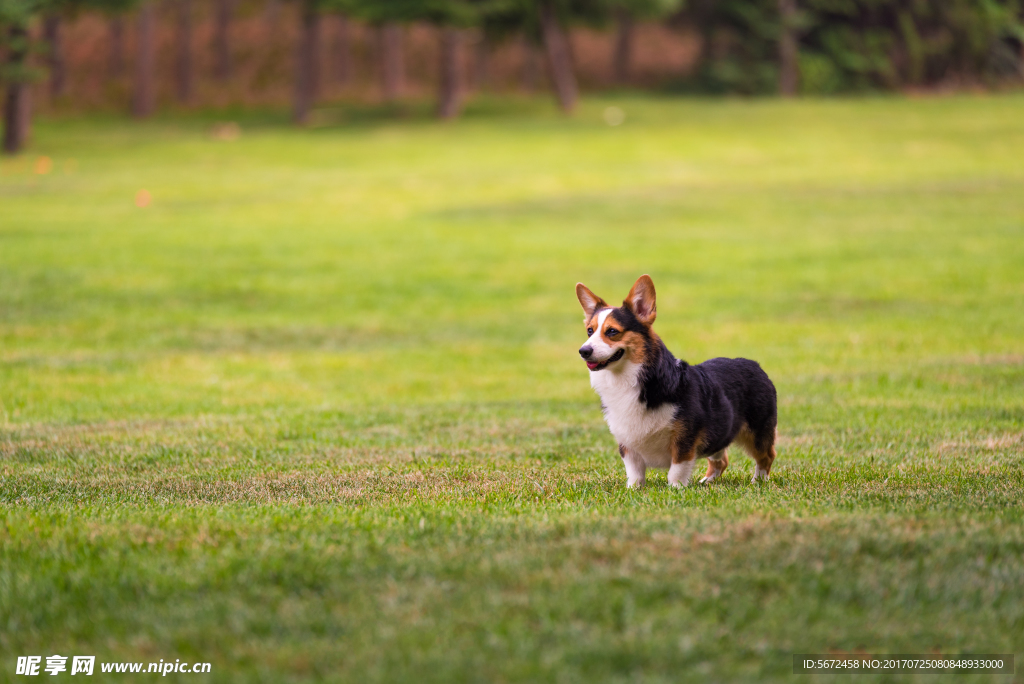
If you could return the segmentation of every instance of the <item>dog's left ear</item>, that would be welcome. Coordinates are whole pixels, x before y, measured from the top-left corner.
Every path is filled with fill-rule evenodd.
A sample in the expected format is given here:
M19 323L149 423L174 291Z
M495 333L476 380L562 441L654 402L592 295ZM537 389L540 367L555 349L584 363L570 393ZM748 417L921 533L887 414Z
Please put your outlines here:
M649 275L644 274L640 277L633 286L623 304L631 309L634 314L643 324L650 326L656 319L656 295L653 282Z

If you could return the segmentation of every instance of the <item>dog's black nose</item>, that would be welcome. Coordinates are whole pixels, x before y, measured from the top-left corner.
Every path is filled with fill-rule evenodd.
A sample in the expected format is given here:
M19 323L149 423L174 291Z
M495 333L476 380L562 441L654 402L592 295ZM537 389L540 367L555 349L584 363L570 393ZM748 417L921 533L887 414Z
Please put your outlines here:
M591 346L584 346L579 349L579 353L583 359L587 359L591 357L593 350Z

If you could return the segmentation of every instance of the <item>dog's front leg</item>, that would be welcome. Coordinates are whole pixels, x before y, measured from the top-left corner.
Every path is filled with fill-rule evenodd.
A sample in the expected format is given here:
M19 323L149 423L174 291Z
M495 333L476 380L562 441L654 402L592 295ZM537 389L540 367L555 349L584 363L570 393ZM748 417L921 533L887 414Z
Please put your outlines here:
M668 473L668 481L671 487L687 487L695 464L696 453L692 438L689 444L681 444L677 442L672 443L671 464Z
M690 478L695 464L694 460L671 464L668 473L668 481L671 486L676 487L685 487L689 485Z
M627 488L637 488L645 485L646 464L640 456L632 452L624 446L619 444L619 452L622 457L627 476Z

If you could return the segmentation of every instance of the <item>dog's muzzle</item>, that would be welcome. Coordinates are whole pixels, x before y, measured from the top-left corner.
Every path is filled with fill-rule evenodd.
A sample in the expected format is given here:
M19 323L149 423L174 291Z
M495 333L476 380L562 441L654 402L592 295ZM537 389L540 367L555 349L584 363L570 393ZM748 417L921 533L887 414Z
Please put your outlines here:
M581 356L586 362L587 366L590 371L595 371L600 370L617 361L623 357L625 349L619 348L613 355L603 362L595 362L590 360L594 351L589 345L580 348L579 352Z

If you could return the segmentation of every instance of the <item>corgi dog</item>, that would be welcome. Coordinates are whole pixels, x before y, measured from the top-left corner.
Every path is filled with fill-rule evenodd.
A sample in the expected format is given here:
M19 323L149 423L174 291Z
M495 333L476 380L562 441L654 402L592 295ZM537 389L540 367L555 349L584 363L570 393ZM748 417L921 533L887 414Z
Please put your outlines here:
M756 462L753 482L767 480L776 455L777 397L775 386L756 361L745 359L716 358L694 365L675 358L652 328L656 315L656 295L652 279L645 274L638 279L620 307L612 307L581 283L576 284L576 293L583 310L588 339L578 350L589 370L591 385L600 396L605 419L618 444L630 488L644 486L646 468L667 468L670 486L687 487L696 459L708 458L708 468L701 484L720 478L728 466L727 446L738 442Z

